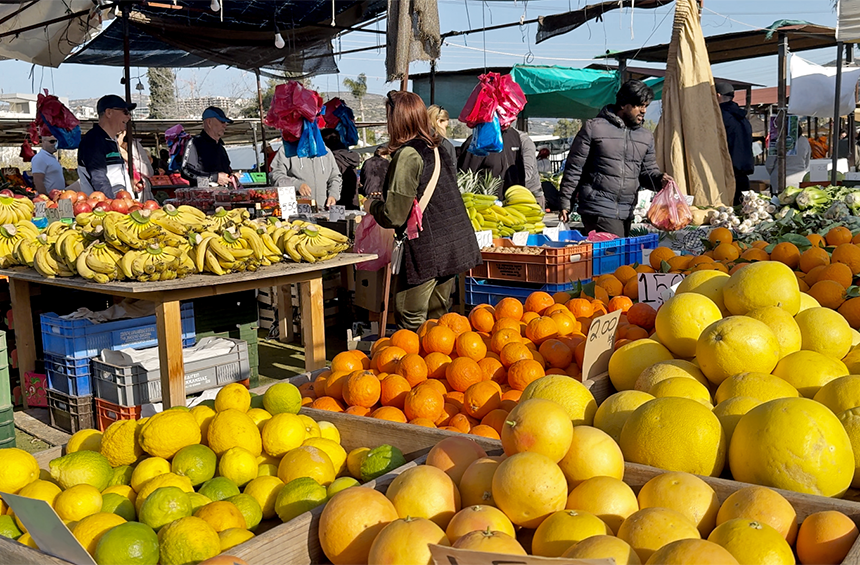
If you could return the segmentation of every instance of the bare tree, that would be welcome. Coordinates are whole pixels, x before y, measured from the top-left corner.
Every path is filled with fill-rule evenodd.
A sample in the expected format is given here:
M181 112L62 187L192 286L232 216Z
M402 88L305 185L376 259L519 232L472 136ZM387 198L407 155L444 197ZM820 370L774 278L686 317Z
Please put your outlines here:
M352 95L358 100L359 108L359 117L362 122L365 120L363 99L367 92L367 83L365 73L358 74L357 81L346 77L343 81L344 86L350 90ZM362 139L365 146L367 145L366 131L367 127L362 127Z

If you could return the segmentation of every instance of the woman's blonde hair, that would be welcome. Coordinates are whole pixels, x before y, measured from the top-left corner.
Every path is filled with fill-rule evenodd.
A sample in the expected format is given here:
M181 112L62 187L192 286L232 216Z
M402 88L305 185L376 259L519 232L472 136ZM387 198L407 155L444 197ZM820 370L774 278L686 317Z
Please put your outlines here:
M438 122L441 120L450 120L449 112L442 107L434 104L428 108L428 113L432 125L439 135L443 137L447 136L446 128L441 127Z

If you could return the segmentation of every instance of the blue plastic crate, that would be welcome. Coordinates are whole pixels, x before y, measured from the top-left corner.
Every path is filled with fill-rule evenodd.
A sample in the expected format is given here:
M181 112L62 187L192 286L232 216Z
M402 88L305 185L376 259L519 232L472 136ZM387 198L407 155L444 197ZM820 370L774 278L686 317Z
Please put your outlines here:
M78 359L91 358L99 355L102 349L143 348L157 345L156 318L153 316L96 324L86 319L66 320L54 313L40 315L43 346L45 353ZM181 315L183 347L194 345L196 337L193 304L189 302L181 305Z
M466 294L466 303L470 305L485 304L495 305L505 297L512 297L523 301L533 292L542 291L552 294L559 292L569 291L573 289L575 283L561 284L553 284L526 286L513 286L493 284L493 280L485 280L468 277L465 282ZM590 279L579 281L583 284L590 282Z
M634 237L624 239L625 243L625 264L631 265L636 264L642 264L643 260L643 250L648 249L654 249L659 246L659 234L650 234L642 236Z
M592 246L593 276L595 277L606 274L611 274L619 267L625 264L625 255L624 251L625 245L623 238L602 242L592 242Z
M71 396L82 396L92 394L92 382L89 358L77 359L45 353L45 368L49 387Z
M560 230L558 241L553 241L543 234L528 235L526 246L542 246L563 247L573 242L582 242L586 240L586 237L576 230Z

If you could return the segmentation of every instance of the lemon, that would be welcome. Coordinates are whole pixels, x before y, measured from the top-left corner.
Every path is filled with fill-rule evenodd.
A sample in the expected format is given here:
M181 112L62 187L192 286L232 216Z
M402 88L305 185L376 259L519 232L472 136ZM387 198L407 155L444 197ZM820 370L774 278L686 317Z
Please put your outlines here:
M358 447L349 452L347 459L347 466L349 474L354 478L361 479L361 467L367 455L371 450L367 447Z
M281 458L277 457L273 457L265 453L264 453L259 457L257 458L258 468L258 472L257 476L277 476L277 469Z
M278 477L283 481L285 485L295 478L304 477L311 477L324 486L329 485L336 477L336 473L330 457L322 450L316 447L308 446L301 446L287 452L281 460L278 470Z
M25 532L24 534L19 537L16 541L17 541L23 545L39 550L38 546L32 538L30 534Z
M123 465L114 468L112 476L108 486L130 485L132 475L133 475L134 468L129 465Z
M727 445L730 445L731 439L738 422L743 415L753 408L763 403L760 399L746 396L736 396L727 399L719 403L713 410L714 415L718 418L726 436Z
M187 493L193 492L193 487L187 477L183 477L172 473L166 473L155 477L146 482L138 493L135 503L136 509L139 515L143 504L148 496L149 496L156 490L163 487L174 486L179 488Z
M256 456L262 454L262 444L260 432L253 420L244 413L235 409L228 409L218 413L210 423L208 433L208 446L219 456L231 448L238 446L246 449Z
M366 453L361 463L360 470L360 477L355 477L365 482L375 479L407 463L402 453L398 448L386 444L375 448Z
M17 448L8 448L4 449L0 449L0 492L16 494L26 485L38 479L40 475L40 471L39 466L35 458L27 452Z
M816 351L831 358L842 359L851 350L852 337L849 324L841 314L828 308L812 308L799 313L796 317L796 321L800 329L802 337L802 349Z
M137 518L135 508L133 502L128 498L116 493L102 493L103 503L101 510L102 513L113 513L128 521L135 521Z
M228 498L227 501L233 504L239 509L243 516L248 530L254 531L262 519L262 508L255 498L247 494L240 494Z
M730 377L721 383L715 393L715 400L718 404L733 397L742 396L755 398L762 402L780 398L797 397L801 394L784 379L767 373L744 372Z
M780 359L801 349L802 336L799 326L793 317L785 310L775 306L751 310L745 315L765 323L775 334L780 345Z
M174 485L157 489L148 496L142 506L139 513L139 521L153 528L156 532L166 525L174 521L191 515L191 504L187 493Z
M152 416L147 423L142 426L140 434L140 444L144 451L154 456L170 459L181 449L189 445L199 444L201 440L200 428L194 415L190 411L170 409Z
M247 414L254 422L261 431L265 422L272 418L272 415L262 409L256 408L252 408L248 410Z
M729 280L723 288L723 294L725 305L729 312L734 315L744 315L749 311L764 307L777 306L784 309L793 316L798 313L800 306L800 292L797 279L793 271L789 267L782 263L774 261L763 261L750 264L731 275Z
M135 491L128 485L115 485L109 487L102 491L102 495L104 496L108 494L119 494L119 495L129 499L132 503L136 501L135 500L137 495Z
M245 449L241 447L233 447L225 452L221 457L218 466L218 472L220 476L227 478L234 482L237 486L242 487L256 477L258 473L258 465L255 456Z
M114 527L126 523L126 520L115 514L99 512L84 518L78 522L72 529L72 533L90 555L94 555L100 538L108 531Z
M731 316L711 324L702 333L696 345L696 357L701 370L711 383L718 385L730 376L747 371L770 373L779 361L780 345L773 331L763 322L743 316ZM745 271L750 267L744 267L736 275Z
M741 563L766 563L774 565L794 565L796 561L791 547L780 532L768 525L754 520L742 518L736 518L722 523L711 532L707 539L725 548Z
M159 457L148 457L139 463L134 469L132 476L130 485L136 492L140 490L141 486L146 482L156 476L171 472L171 464L166 459Z
M327 487L327 499L329 499L339 492L348 488L355 486L360 486L359 481L350 476L344 476L338 478Z
M853 450L855 465L855 470L851 485L854 489L860 487L860 407L846 410L838 414L838 417L848 435Z
M199 509L194 516L204 520L218 532L231 528L235 528L248 529L243 515L236 505L227 501L214 501Z
M329 457L333 465L336 475L339 476L346 470L347 453L339 444L331 440L317 437L306 439L302 445L316 447L325 452Z
M268 454L279 458L289 451L301 445L305 439L306 435L305 425L299 416L289 413L283 413L275 416L266 422L262 430L262 442L264 451Z
M714 528L720 506L719 498L713 488L700 478L688 473L676 472L658 474L643 485L637 497L640 508L666 508L678 512L688 519L699 531L702 536L709 534Z
M193 486L198 486L211 478L215 475L217 459L216 455L209 447L202 445L191 445L183 448L175 455L171 463L171 471L178 475L188 477Z
M0 536L15 540L21 537L23 533L16 524L12 516L8 515L0 515Z
M854 458L849 437L838 418L824 406L808 398L785 398L770 401L754 408L741 417L735 429L729 449L729 460L732 476L738 481L825 496L841 496L851 484L855 468Z
M125 565L156 565L159 560L159 547L158 538L154 531L144 524L137 522L128 522L114 527L102 535L96 546L94 557L98 565L115 565L121 563Z
M596 410L594 420L594 427L599 429L609 435L615 442L619 442L622 428L627 419L638 407L655 398L652 394L638 390L627 390L610 395Z
M49 464L51 475L64 490L80 484L88 484L100 491L105 489L113 476L113 470L107 458L99 453L91 451L79 451L51 460Z
M696 355L696 344L699 337L706 327L723 318L718 306L707 297L701 294L691 292L684 294L679 294L666 301L658 310L655 322L656 333L661 343L665 345L676 357L691 358Z
M66 453L71 453L82 450L87 450L99 452L101 447L102 432L94 429L82 429L71 436L66 445Z
M214 408L216 412L221 412L230 409L234 409L244 413L250 409L251 401L251 397L249 391L244 385L237 383L231 383L221 388L217 394L215 400Z
M330 422L326 421L318 421L317 424L320 430L321 436L326 439L330 439L340 444L341 442L341 437L339 431L335 425Z
M191 413L195 418L201 430L201 444L208 444L208 428L210 423L216 414L215 410L211 407L203 404L199 404L191 409Z
M720 271L714 270L706 270L694 272L686 276L677 288L675 292L676 295L687 293L696 293L707 297L717 305L723 315L728 315L728 311L725 306L723 295L723 288L729 279L729 275Z
M707 387L693 379L687 378L676 377L661 381L655 385L650 390L650 394L658 398L667 397L681 397L691 399L701 403L709 408L712 408L710 393Z
M835 379L824 385L815 395L813 399L827 406L833 413L838 415L847 410L860 406L860 375L847 375Z
M189 501L191 506L192 515L198 510L207 504L213 501L206 496L197 492L193 492L188 494Z
M816 308L821 307L820 303L813 297L806 293L801 293L801 304L799 312L812 308Z
M537 556L550 557L558 557L571 546L589 537L599 535L608 535L612 533L608 525L592 513L581 510L575 510L567 509L550 514L535 530L532 546L532 553Z
M273 415L284 413L298 414L301 407L301 394L296 386L289 383L281 382L269 387L264 394L263 399L263 404L266 410Z
M823 386L839 377L848 375L848 369L840 360L828 357L815 351L800 351L790 355L779 361L773 371L774 375L784 380L792 386L803 396L807 398L813 398Z
M636 390L650 393L650 389L656 384L661 381L669 378L682 377L692 378L704 385L708 386L709 382L698 366L689 361L676 359L657 363L643 370L636 380L633 388Z
M524 390L520 398L520 402L530 399L537 398L553 401L565 409L574 426L583 425L592 425L595 413L597 409L597 404L591 392L580 382L575 379L562 375L548 375L531 382Z
M60 518L64 521L78 521L90 515L100 512L103 504L103 499L101 493L94 487L84 484L80 484L72 487L62 492L55 498L53 507Z
M204 561L220 553L220 539L217 532L204 520L192 516L180 519L164 527L158 534L161 565L183 565Z
M220 501L241 493L238 486L228 478L222 477L216 477L204 483L198 490L199 493L207 497L213 501Z
M119 420L109 425L102 437L100 453L105 456L113 467L135 464L143 453L139 440L140 430L138 421L132 420Z
M277 497L275 504L275 508L279 517L283 522L287 522L325 502L327 498L326 488L310 477L300 477L284 485Z
M317 437L322 437L320 426L313 419L306 415L298 414L298 416L302 421L305 425L306 438ZM335 441L339 444L339 439ZM330 437L325 439L331 439Z
M251 531L238 528L231 528L218 533L221 545L220 548L222 552L241 544L255 537Z
M860 374L860 350L855 347L842 360L848 369L849 374Z
M275 507L275 502L279 493L284 484L277 476L259 476L246 485L244 490L244 494L249 495L255 498L261 508L262 518L267 519L273 518L276 514Z
M19 496L30 498L43 500L52 506L57 497L62 491L60 487L53 483L41 479L37 479L27 485L18 492Z
M640 339L624 345L615 351L610 358L608 369L610 379L616 390L620 391L633 389L637 379L644 370L653 365L662 361L668 361L673 359L672 353L663 345L651 339Z

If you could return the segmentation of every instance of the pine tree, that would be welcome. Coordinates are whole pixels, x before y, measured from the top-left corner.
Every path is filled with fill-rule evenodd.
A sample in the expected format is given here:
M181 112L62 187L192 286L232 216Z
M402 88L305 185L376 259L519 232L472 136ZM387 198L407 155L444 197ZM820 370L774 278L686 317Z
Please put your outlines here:
M166 119L174 117L176 109L175 82L175 74L172 68L159 68L153 67L148 69L147 75L150 91L149 118L154 119Z
M364 112L363 99L367 92L367 83L365 73L358 74L357 81L346 77L343 82L344 86L350 89L352 96L357 99L359 106L359 119L363 122L365 121ZM366 127L362 127L362 137L365 147L367 144Z

